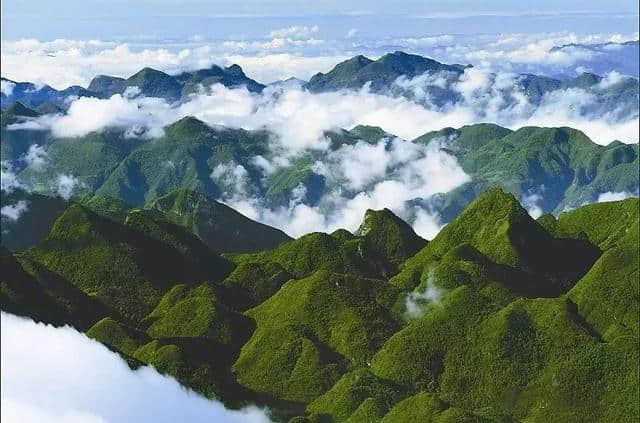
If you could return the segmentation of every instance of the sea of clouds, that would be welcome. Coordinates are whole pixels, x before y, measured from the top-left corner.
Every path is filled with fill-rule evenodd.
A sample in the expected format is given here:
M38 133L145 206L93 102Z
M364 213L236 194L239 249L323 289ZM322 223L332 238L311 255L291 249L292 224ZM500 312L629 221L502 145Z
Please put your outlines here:
M432 144L429 148L414 144L409 141L429 131L481 122L492 122L514 129L524 126L568 126L584 131L595 143L606 144L614 140L638 143L638 110L624 113L619 110L598 111L594 93L574 88L555 91L545 96L535 105L518 89L518 75L504 71L496 72L484 67L473 67L454 79L446 72L422 75L412 79L399 78L392 88L411 93L411 98L387 93L372 92L367 85L361 89L311 94L296 84L268 86L260 95L243 88L227 88L218 84L206 87L181 102L171 103L163 99L144 97L133 87L108 99L86 98L73 99L66 113L47 115L20 124L10 125L9 129L46 129L60 137L77 137L109 128L118 128L134 136L154 138L162 135L166 126L186 116L194 116L210 125L258 129L266 128L274 134L271 141L279 156L270 161L259 155L253 162L262 169L265 177L308 151L324 151L325 158L314 164L314 172L347 185L327 193L318 204L311 206L304 202L304 192L294 196L287 207L269 209L248 190L242 190L248 170L236 163L221 164L227 167L214 170L211 177L237 189L222 199L249 217L280 228L295 237L311 231L329 231L339 228L356 229L366 209L387 207L413 224L417 232L431 239L442 225L437 216L420 207L410 206L408 201L450 191L469 180L454 158ZM331 152L325 131L353 128L356 124L378 126L393 135L374 146L363 142ZM432 101L428 93L428 86L445 87L460 99L455 103L440 104ZM59 193L67 199L82 182L72 175L59 175ZM621 82L623 77L614 71L603 78L602 89ZM44 152L30 151L25 160L32 166L42 165ZM8 166L3 166L3 180L19 182ZM25 207L5 209L5 216L16 217ZM393 172L400 167L404 172Z
M129 41L81 40L60 39L44 41L35 39L3 40L0 56L3 65L2 76L14 80L48 84L59 90L72 85L87 86L91 79L98 74L127 77L146 66L172 73L209 67L214 63L225 65L237 63L253 78L265 84L294 76L307 81L315 73L328 71L337 63L356 54L365 54L374 59L388 52L399 50L425 55L445 63L459 63L485 67L498 71L523 72L571 76L584 71L608 72L614 70L637 78L637 55L621 54L622 42L638 40L638 33L607 33L577 34L572 32L458 35L450 34L379 38L360 38L358 28L352 28L339 38L322 39L318 26L295 25L270 31L261 38L214 40L198 35L185 40Z

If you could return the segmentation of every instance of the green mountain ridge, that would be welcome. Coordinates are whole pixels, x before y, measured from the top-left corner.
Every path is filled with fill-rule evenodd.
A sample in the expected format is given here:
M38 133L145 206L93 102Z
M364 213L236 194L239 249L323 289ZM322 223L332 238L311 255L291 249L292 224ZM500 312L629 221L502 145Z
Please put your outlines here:
M27 205L26 209L16 221L3 218L2 244L11 250L24 250L37 244L45 238L55 220L60 216L69 205L77 203L103 217L118 223L125 223L138 213L154 218L160 218L183 228L196 236L212 251L220 253L247 253L275 247L292 239L281 231L250 219L221 203L200 193L180 188L160 198L144 209L139 209L129 205L119 199L100 194L81 197L71 200L18 190L3 195L3 203L12 204L23 202Z
M493 125L482 124L464 127L457 130L448 130L451 141L445 143L446 150L455 156L461 166L471 177L471 181L442 196L440 205L444 221L448 221L457 214L474 198L489 187L497 185L521 198L533 195L538 197L535 205L545 212L561 213L565 209L596 201L602 192L638 192L638 145L613 142L605 146L594 144L583 132L570 128L552 128L524 127L512 132ZM424 135L413 141L427 144L434 139L442 139L441 131Z
M15 254L3 249L0 303L2 310L54 324L70 323L137 365L149 364L199 392L235 408L251 403L270 407L275 421L320 422L472 421L477 422L532 421L621 422L640 418L638 402L639 321L640 303L638 299L639 199L589 205L558 215L532 219L512 194L493 188L479 196L429 242L418 237L407 224L387 210L368 211L358 232L313 233L265 251L219 256L197 237L193 225L177 224L169 217L175 210L188 211L200 194L179 190L160 200L161 208L119 210L119 203L100 197L92 203L110 217L103 217L78 204L70 204L55 220L49 234L34 247Z
M154 140L131 137L121 131L109 130L77 138L53 138L48 132L2 129L2 156L23 183L39 194L55 195L58 189L56 181L60 174L72 175L78 179L74 195L98 194L120 199L126 203L142 207L177 189L187 188L217 199L240 197L257 199L266 208L286 207L303 187L305 193L302 202L310 206L316 206L325 195L341 189L341 181L328 178L316 171L314 163L329 160L330 153L363 141L372 145L395 137L378 127L357 126L351 130L335 130L324 133L331 145L328 150L313 150L300 153L284 165L267 174L256 159L278 160L282 153L277 144L270 141L273 134L266 130L248 130L209 126L193 117L186 117L166 127L164 135ZM449 192L425 199L418 198L410 200L438 213L443 224L449 222L469 203L488 188L496 185L512 193L529 208L537 208L542 213L557 213L588 203L596 202L601 194L611 192L638 193L638 145L613 142L605 146L594 143L582 132L569 128L524 127L514 131L492 124L483 123L430 132L415 139L413 143L429 146L434 140L439 149L453 156L471 180ZM38 146L48 155L45 165L38 168L27 167L24 156L32 145ZM400 170L393 167L387 172L391 175Z
M421 75L428 71L433 72L447 71L461 74L465 68L459 65L446 65L425 57L405 53L400 51L384 55L375 61L360 55L352 58L337 65L327 74L317 73L303 87L313 92L329 91L341 89L360 89L366 82L371 82L371 88L376 91L389 88L392 83L400 76L411 78Z

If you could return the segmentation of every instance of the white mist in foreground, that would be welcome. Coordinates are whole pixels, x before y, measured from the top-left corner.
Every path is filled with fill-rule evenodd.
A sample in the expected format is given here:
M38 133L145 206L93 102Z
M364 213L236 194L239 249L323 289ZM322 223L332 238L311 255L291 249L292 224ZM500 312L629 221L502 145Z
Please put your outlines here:
M2 312L1 317L1 411L3 423L59 422L68 423L143 422L203 422L260 423L271 421L262 410L253 407L238 411L226 409L220 402L208 400L183 387L171 378L163 376L150 367L143 367L133 372L122 359L102 345L69 327L56 328Z

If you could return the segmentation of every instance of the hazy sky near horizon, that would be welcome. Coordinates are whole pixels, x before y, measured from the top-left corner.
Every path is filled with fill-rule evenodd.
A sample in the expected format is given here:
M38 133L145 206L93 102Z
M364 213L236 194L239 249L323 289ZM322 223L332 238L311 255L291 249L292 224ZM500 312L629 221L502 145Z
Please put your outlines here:
M410 34L523 32L562 31L589 32L594 30L628 32L638 31L638 2L633 0L613 0L605 2L593 0L578 1L574 0L564 1L540 0L533 5L504 0L483 1L471 0L425 1L409 0L393 2L354 0L348 1L333 0L312 2L276 0L213 1L197 0L139 0L134 2L122 0L68 0L62 3L43 0L3 0L2 5L2 40L33 38L47 40L59 38L124 40L147 39L183 39L197 33L213 39L237 38L252 38L274 28L291 25L320 25L322 29L318 35L329 37L343 36L350 28L357 27L361 36L398 36Z
M637 12L638 4L635 0L612 0L605 2L598 0L565 0L561 2L550 0L538 0L533 7L531 3L508 0L442 0L425 2L421 0L405 0L396 2L363 0L324 0L313 2L289 0L140 0L133 2L125 0L68 0L62 3L67 7L60 7L61 3L55 3L45 0L4 0L3 5L7 14L38 14L45 10L57 17L116 16L143 16L165 14L185 14L194 13L201 16L202 12L220 15L260 15L293 16L331 14L363 15L368 14L429 14L452 15L479 14L515 14L581 12L626 13Z

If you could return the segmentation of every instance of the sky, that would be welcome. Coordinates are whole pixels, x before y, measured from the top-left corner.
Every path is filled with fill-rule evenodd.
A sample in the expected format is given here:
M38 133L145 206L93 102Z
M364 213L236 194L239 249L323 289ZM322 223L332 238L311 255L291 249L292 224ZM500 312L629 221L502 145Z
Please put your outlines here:
M592 30L629 32L637 31L638 2L625 0L602 1L538 1L533 8L529 2L460 0L448 1L404 1L400 2L372 1L318 1L314 2L249 0L245 1L162 0L122 1L95 1L67 0L61 8L59 2L11 0L2 2L2 40L14 40L25 38L51 39L60 38L138 39L185 38L197 31L215 39L254 37L273 27L315 24L322 26L320 35L331 38L346 33L350 28L358 27L361 36L380 38L418 33L428 34L447 33L478 33L556 31L564 30L587 32Z

